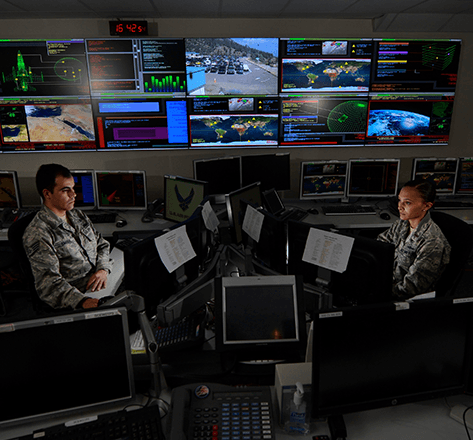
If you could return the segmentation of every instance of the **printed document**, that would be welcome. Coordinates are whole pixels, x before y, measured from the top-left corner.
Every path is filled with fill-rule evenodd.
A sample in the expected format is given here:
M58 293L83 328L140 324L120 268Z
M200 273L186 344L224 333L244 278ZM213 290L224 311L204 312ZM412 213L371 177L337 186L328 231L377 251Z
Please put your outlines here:
M155 244L162 261L169 273L171 273L178 268L196 256L196 255L186 231L185 225L180 227L167 233L155 238Z

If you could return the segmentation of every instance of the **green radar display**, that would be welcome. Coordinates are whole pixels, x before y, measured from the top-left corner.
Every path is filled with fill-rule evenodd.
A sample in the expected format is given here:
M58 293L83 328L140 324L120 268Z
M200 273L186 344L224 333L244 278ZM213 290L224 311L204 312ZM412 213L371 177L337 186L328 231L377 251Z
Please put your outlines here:
M346 101L333 108L328 117L327 124L330 132L363 132L366 126L367 110L367 103L358 101Z

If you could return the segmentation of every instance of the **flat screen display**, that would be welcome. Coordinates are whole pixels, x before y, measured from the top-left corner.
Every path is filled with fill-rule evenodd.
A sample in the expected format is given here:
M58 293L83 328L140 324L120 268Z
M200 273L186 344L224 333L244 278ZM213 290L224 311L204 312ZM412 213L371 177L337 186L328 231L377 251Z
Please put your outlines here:
M92 209L96 208L96 202L95 200L96 192L95 175L93 170L70 170L75 183L74 190L76 194L75 202L74 207L82 210L87 209Z
M335 161L323 161L301 162L300 183L300 199L335 198L345 198L347 177L347 161Z
M457 188L456 193L460 195L461 194L473 194L473 157L464 157L460 159L457 180Z
M8 171L0 170L0 210L4 208L17 209L21 208L21 201L19 189L18 178L16 171Z
M97 186L97 204L100 209L134 209L138 210L147 208L147 200L146 175L144 171L95 171L96 182Z
M456 186L458 159L456 158L415 158L413 164L412 179L422 178L430 182L435 188L438 194L453 194Z

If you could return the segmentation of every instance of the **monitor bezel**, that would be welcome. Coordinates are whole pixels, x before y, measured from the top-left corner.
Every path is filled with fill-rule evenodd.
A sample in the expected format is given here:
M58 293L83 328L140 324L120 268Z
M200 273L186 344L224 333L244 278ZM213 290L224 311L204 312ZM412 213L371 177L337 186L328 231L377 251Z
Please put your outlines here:
M148 203L147 193L146 172L143 170L94 170L96 183L96 196L97 208L100 210L107 210L114 211L127 210L142 211L147 209ZM143 179L144 202L144 206L112 206L102 205L100 202L100 194L99 175L100 173L113 174L131 174L142 175Z
M42 317L37 317L28 320L8 323L3 326L11 331L20 331L24 329L29 329L37 327L56 325L62 326L72 324L78 321L85 321L91 319L106 319L109 317L118 315L121 319L124 348L124 353L127 371L128 381L127 387L129 391L127 395L104 401L88 403L60 410L39 413L32 415L4 421L0 421L0 427L10 428L31 423L36 423L49 421L58 418L73 415L80 417L86 411L111 410L119 404L122 408L125 404L133 402L136 397L136 395L129 329L128 313L126 307L117 307L103 308L87 311L74 311L67 314L63 311L50 315ZM57 329L62 329L65 331L63 326Z
M344 199L347 193L348 175L348 160L316 160L314 161L305 161L301 162L300 169L299 194L299 200L309 200L332 199ZM304 196L303 194L304 170L304 166L310 164L336 164L344 164L346 167L345 178L345 182L343 194L336 194L316 195Z
M399 183L401 163L401 159L397 158L383 159L360 158L356 159L348 159L347 171L346 192L346 196L349 198L383 198L397 197L399 189ZM352 164L361 162L384 163L397 163L397 171L395 188L392 193L377 194L369 193L363 194L353 193L351 190Z

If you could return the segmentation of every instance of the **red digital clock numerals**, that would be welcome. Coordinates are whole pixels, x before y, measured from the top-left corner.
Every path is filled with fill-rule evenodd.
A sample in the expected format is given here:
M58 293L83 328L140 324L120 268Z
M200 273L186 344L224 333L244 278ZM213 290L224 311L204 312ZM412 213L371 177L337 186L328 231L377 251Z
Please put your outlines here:
M116 22L110 22L110 31L111 35L124 35L128 36L135 35L148 35L148 27L146 21L118 21L120 22L114 21Z

